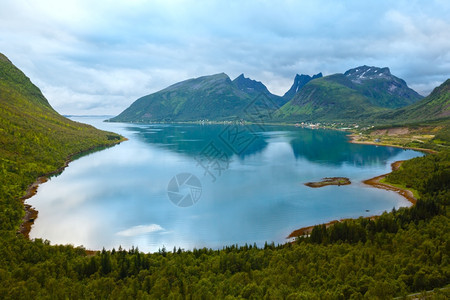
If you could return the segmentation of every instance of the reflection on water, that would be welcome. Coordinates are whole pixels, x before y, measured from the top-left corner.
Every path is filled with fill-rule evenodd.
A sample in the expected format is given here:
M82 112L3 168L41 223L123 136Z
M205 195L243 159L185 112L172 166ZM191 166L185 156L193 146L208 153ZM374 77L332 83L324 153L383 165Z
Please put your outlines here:
M100 118L74 118L78 121L89 123L99 128L120 133L130 139L118 146L88 155L71 163L63 173L40 186L37 195L28 201L39 210L39 216L31 232L31 236L49 239L53 243L68 243L94 249L138 246L143 251L155 251L164 246L170 250L174 246L190 249L201 247L219 248L231 244L255 243L262 245L266 241L282 242L292 230L304 226L346 217L367 216L397 207L409 205L406 200L394 193L363 186L362 180L390 171L390 162L422 155L415 151L392 148L350 144L342 131L314 130L282 126L242 127L238 138L231 143L229 127L221 125L143 125L100 122ZM188 207L178 207L169 200L166 189L170 180L179 173L189 173L199 177L202 187L201 197L195 205ZM199 163L198 157L211 143L229 158L228 166L213 179ZM331 176L350 177L352 185L339 187L335 186L313 189L303 186L304 182L317 180Z
M289 143L296 158L305 158L310 161L314 162L341 165L343 162L361 166L366 165L383 163L391 157L405 150L391 147L368 147L364 145L351 144L346 142L344 137L347 133L329 130L316 130L297 128L290 126L271 126L265 126L263 130L258 126L242 126L243 135L242 139L246 139L246 136L257 136L244 151L237 156L241 158L261 152L267 147L269 141L274 142L281 141ZM217 125L200 126L196 125L158 125L131 126L127 130L138 134L138 138L143 142L157 145L166 149L193 156L198 155L203 149L208 141L219 145L229 156L235 154L220 137L221 133L227 130L227 126Z

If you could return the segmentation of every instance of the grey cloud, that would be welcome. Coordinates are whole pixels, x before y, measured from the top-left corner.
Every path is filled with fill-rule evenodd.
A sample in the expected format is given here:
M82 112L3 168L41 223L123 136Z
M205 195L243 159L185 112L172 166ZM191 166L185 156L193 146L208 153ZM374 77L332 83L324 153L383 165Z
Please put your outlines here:
M57 110L64 113L119 113L138 97L156 91L176 82L192 77L222 72L234 77L241 73L265 83L272 92L282 94L289 88L296 73L315 74L322 71L325 75L340 72L362 64L390 67L394 74L404 79L420 93L427 94L437 85L449 77L450 71L450 4L445 1L428 1L425 6L421 1L280 1L275 4L271 1L169 1L117 0L113 4L109 1L70 0L66 1L46 0L31 2L23 0L4 0L0 14L0 52L4 53L40 86Z

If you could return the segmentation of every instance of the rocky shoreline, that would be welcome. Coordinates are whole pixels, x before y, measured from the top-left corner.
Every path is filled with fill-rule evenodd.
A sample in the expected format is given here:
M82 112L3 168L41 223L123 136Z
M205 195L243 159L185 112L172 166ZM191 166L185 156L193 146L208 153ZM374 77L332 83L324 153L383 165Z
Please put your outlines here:
M369 185L373 187L387 190L396 192L404 197L414 205L416 204L417 200L413 194L410 190L404 189L384 183L379 182L386 177L389 173L386 174L380 175L370 179L363 181L363 183ZM287 239L295 238L299 236L307 235L311 234L314 227L321 224L316 224L318 225L313 225L305 227L292 231L287 237ZM392 162L391 167L392 171L398 170L404 161L397 161L393 163ZM325 223L325 225L327 228L332 225L349 219L342 219L340 220L335 220ZM370 216L365 218L374 219L379 216Z

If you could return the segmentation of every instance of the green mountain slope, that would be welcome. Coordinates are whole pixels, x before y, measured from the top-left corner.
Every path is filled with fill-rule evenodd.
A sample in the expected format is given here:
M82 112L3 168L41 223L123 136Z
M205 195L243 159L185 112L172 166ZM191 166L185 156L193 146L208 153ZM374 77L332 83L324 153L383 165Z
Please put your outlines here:
M296 94L293 99L279 109L276 113L276 118L287 121L338 121L357 120L359 116L368 113L374 113L385 109L373 105L367 98L354 88L354 84L342 74L336 74L313 80L305 85L300 92Z
M195 121L204 119L217 121L234 119L242 116L246 106L260 94L265 94L275 108L283 106L275 116L281 121L353 121L365 119L372 114L408 105L423 97L408 87L404 81L392 75L388 68L381 68L363 66L346 71L344 74L337 74L325 77L320 73L312 77L304 75L295 77L293 87L282 97L271 94L263 83L247 78L242 74L233 81L224 73L196 78L180 82L158 92L140 98L120 114L109 121L122 122L166 122ZM288 98L292 98L287 104Z
M310 236L299 238L296 242L277 246L268 243L262 248L255 245L225 246L222 250L202 249L187 250L162 248L158 253L144 254L134 247L129 250L118 249L86 252L84 248L70 245L53 245L40 239L29 240L15 233L23 208L18 198L23 193L28 183L47 170L53 171L62 166L66 157L74 152L101 145L109 145L121 137L100 131L90 126L72 122L60 116L53 110L37 88L4 57L0 54L0 163L0 296L6 299L185 299L223 299L389 299L432 289L432 299L449 299L448 242L450 238L448 210L450 168L448 151L413 159L405 163L386 180L419 191L420 198L415 206L391 211L377 218L345 220L327 228L323 225L315 226Z
M365 66L361 66L356 68L348 70L344 74L347 78L355 84L354 88L366 96L373 105L389 108L397 108L406 106L414 103L423 98L424 97L408 87L405 81L391 74L389 68L381 68Z
M450 79L447 79L444 83L434 89L430 95L423 99L409 106L398 109L397 110L373 116L374 119L378 120L382 120L386 122L395 122L397 123L412 122L441 119L446 119L450 118Z
M343 74L336 74L316 79L309 82L287 103L278 111L276 115L280 120L289 121L359 121L367 119L367 116L389 110L398 107L402 107L415 102L422 98L421 96L409 88L404 81L392 75L388 68L380 68L364 66L349 70Z
M271 94L262 83L248 79L241 75L233 81L224 73L218 74L191 79L177 83L162 90L138 99L129 107L120 114L109 120L115 122L169 122L207 120L233 120L237 117L243 117L245 108L260 94L265 93L275 107L282 98Z
M230 119L238 114L249 100L249 95L235 87L229 77L225 73L201 77L180 82L158 92L143 97L136 100L129 108L109 121L136 122L152 122L193 121L203 119L217 120L218 119Z
M233 84L240 90L248 94L253 99L257 97L262 93L263 93L269 97L273 103L280 107L288 101L283 97L278 96L271 93L269 91L265 85L259 81L256 81L245 77L243 73L233 80Z
M61 116L53 109L37 87L1 53L0 56L0 184L0 206L2 213L0 217L0 229L10 229L15 228L19 225L23 212L23 206L19 200L28 185L35 181L37 177L54 171L63 166L68 156L95 147L111 145L122 139L117 134L100 131L91 126L71 121Z
M290 89L283 95L283 99L287 102L293 98L307 83L314 79L323 77L322 73L318 73L318 74L312 76L301 74L302 75L296 74L294 81Z

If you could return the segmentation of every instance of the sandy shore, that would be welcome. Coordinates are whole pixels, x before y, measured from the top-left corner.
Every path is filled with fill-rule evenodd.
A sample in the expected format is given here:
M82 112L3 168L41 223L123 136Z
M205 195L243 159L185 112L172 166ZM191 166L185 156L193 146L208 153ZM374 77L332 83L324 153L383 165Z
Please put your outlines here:
M35 195L40 184L47 182L49 177L59 174L66 168L73 159L73 157L78 156L91 151L97 148L101 148L101 146L97 147L93 147L81 152L70 155L63 166L55 171L40 177L27 188L26 193L20 200L22 201L25 211L25 215L20 226L19 233L23 234L26 238L29 238L29 234L34 223L38 215L38 211L34 209L31 205L25 203L25 201ZM414 205L417 200L411 191L379 182L389 174L384 174L364 181L362 182L373 187L396 192L404 197ZM365 141L358 141L356 135L351 134L349 142L357 144L363 144L394 147L415 150L430 153L436 153L436 151L428 149L403 147L396 145L388 145ZM317 224L298 229L291 232L287 238L288 239L310 234L315 226L320 225L321 224ZM332 226L333 224L344 221L349 219L342 219L338 220L335 220L325 223L326 227ZM398 161L391 164L392 170L393 171L397 170L403 161ZM125 138L110 146L113 146L119 144L128 139ZM88 254L93 255L98 251L86 250ZM374 219L378 216L369 216L368 218Z
M396 192L404 197L414 205L417 201L412 192L406 189L399 188L385 183L379 182L386 177L390 173L388 173L366 180L362 182L373 187L387 190ZM295 230L288 235L287 239L294 238L304 235L310 235L314 227L321 224L316 225L308 226ZM391 164L392 171L398 170L404 161L397 161ZM324 224L328 227L336 223L344 221L350 219L342 219L340 220L334 220ZM365 218L374 219L378 216L370 216Z
M384 183L379 182L389 174L384 174L379 176L363 181L363 183L374 187L383 189L396 192L404 197L414 205L415 203L416 205L417 200L414 196L414 195L410 190L404 189ZM398 161L391 164L392 170L393 171L398 170L404 161Z

